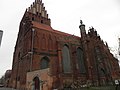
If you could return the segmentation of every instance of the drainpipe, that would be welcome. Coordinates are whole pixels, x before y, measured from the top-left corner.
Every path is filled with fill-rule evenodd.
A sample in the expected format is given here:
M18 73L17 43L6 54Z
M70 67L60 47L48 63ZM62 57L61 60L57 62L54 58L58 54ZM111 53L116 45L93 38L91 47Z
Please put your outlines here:
M36 29L32 28L32 33L31 46L31 53L30 51L31 56L30 65L30 71L32 71L32 67L33 57L33 53L34 41L34 34L35 30Z

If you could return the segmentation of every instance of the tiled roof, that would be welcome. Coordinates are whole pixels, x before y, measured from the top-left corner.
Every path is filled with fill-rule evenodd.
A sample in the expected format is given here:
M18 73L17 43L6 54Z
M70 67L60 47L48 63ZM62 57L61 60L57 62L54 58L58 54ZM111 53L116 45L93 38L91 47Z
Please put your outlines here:
M56 30L54 30L51 26L44 24L39 23L34 21L32 21L33 27L35 27L41 29L46 30L50 32L54 33L65 36L71 36L73 34L70 34ZM75 37L79 39L81 38L77 36L73 36Z

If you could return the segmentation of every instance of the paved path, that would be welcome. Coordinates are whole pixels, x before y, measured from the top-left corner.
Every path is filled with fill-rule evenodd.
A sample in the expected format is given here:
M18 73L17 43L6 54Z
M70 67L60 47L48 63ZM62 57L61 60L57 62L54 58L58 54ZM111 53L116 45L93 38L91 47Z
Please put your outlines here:
M0 90L15 90L17 89L6 88L2 87L4 88L0 88Z

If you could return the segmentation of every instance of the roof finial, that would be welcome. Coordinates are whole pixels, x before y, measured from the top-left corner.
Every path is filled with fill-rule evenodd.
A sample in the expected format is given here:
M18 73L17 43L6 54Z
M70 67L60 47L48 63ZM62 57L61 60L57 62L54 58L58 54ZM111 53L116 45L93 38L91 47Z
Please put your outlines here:
M80 22L81 26L83 23L83 21L81 19Z

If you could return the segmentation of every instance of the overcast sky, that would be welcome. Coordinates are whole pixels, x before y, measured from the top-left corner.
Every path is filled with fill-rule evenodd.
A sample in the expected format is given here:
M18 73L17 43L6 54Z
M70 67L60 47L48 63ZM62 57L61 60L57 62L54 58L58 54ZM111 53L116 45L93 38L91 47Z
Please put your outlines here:
M86 30L88 30L88 28L92 26L96 29L103 40L108 42L109 47L116 51L118 48L118 37L120 37L120 0L43 0L44 3L47 11L51 20L52 27L57 30L72 34L79 36L80 36L79 26L80 24L80 19L82 19L84 24L86 25ZM0 30L3 30L3 36L1 45L0 50L0 76L2 76L4 74L7 69L11 69L12 67L13 54L16 41L19 28L19 24L24 13L26 9L26 8L30 6L34 0L0 0Z

